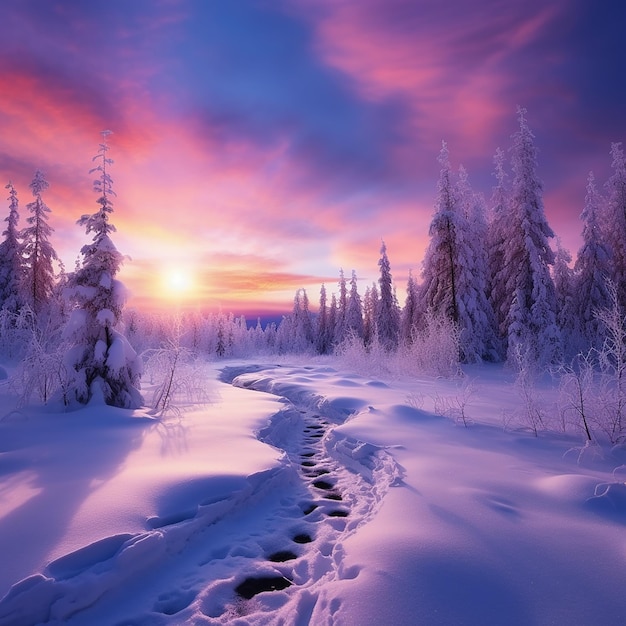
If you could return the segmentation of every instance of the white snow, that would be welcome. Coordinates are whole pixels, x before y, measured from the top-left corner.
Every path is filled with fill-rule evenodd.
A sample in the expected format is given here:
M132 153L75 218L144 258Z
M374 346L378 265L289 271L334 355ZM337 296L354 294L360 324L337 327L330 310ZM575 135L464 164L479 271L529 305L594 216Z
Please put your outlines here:
M175 418L156 420L147 413L94 405L65 415L43 407L12 410L5 382L0 419L0 594L0 624L287 624L292 625L470 624L626 624L626 540L626 487L621 459L606 449L603 459L571 452L582 441L571 435L504 429L502 415L513 416L521 404L509 375L500 365L467 368L472 391L462 379L411 378L390 380L361 377L341 368L337 359L314 358L305 363L222 362L208 365L211 403L193 406ZM244 581L264 577L277 589L254 594Z

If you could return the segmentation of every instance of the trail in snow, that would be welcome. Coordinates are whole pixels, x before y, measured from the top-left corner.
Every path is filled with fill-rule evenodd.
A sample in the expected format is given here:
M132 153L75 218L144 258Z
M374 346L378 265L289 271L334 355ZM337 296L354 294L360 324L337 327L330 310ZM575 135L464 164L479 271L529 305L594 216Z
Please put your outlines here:
M390 485L401 476L397 465L383 449L338 434L332 429L362 407L354 397L330 401L309 391L302 383L315 368L290 369L286 374L258 366L225 369L221 380L243 388L270 393L284 398L284 406L257 435L262 441L284 451L279 467L248 477L248 488L217 501L200 502L197 510L149 520L150 530L139 534L123 534L109 537L50 563L43 575L35 575L17 584L0 603L0 626L41 623L86 624L169 624L189 622L255 624L308 624L314 609L316 617L331 625L341 601L326 602L321 589L330 582L356 578L359 566L345 567L343 541L374 516Z

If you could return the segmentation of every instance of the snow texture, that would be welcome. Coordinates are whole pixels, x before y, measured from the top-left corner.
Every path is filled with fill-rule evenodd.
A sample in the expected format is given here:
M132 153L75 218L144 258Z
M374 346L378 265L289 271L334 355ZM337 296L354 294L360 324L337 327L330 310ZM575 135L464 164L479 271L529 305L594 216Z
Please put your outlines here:
M363 377L342 369L335 358L318 359L305 365L230 362L210 371L212 402L185 413L181 419L155 420L142 411L91 405L73 413L53 415L43 409L7 413L0 421L0 552L3 556L0 581L0 625L53 624L239 624L351 625L410 624L621 624L626 617L622 544L626 512L623 459L608 455L581 463L569 451L579 444L574 436L501 429L501 414L519 404L506 371L498 365L470 368L472 395L467 394L467 380L421 378L390 380Z

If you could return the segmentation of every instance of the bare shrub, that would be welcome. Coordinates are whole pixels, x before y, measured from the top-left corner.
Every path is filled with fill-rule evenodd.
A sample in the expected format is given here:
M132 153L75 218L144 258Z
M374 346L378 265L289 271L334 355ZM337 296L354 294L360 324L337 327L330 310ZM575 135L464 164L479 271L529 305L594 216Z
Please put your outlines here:
M513 363L517 371L515 382L515 389L522 402L520 410L516 412L515 416L522 426L529 429L536 437L540 431L547 429L547 415L544 403L537 388L538 373L536 363L530 350L521 344L516 344L511 351Z
M474 423L473 419L469 417L467 411L469 402L474 394L475 390L471 383L464 383L459 393L451 396L442 396L438 394L433 395L434 412L438 415L451 419L457 424L461 424L466 427Z
M598 421L595 415L597 408L596 379L596 373L594 365L594 352L590 351L586 355L580 354L575 357L570 364L560 366L557 372L559 376L559 403L560 413L563 417L563 429L566 430L569 423L572 423L575 428L581 430L586 441L593 441L591 426L592 421Z
M598 399L601 409L599 413L598 426L613 444L621 443L626 440L626 317L619 306L617 290L613 284L609 283L608 288L612 303L612 307L597 311L596 316L605 328L605 339L602 346L597 355L599 370L599 386Z

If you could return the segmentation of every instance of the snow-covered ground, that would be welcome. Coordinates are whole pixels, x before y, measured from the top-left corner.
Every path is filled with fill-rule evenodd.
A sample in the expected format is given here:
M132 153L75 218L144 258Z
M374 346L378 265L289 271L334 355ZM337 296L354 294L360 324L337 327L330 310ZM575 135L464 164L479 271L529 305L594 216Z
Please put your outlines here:
M603 459L571 451L581 443L573 434L534 434L514 428L521 401L504 369L494 366L473 367L466 379L379 380L352 374L332 359L315 359L308 363L229 362L206 366L211 403L159 421L147 414L94 405L70 414L52 414L48 408L3 411L0 423L0 594L0 625L39 623L101 625L221 624L352 625L626 624L626 487L619 457L607 449Z

